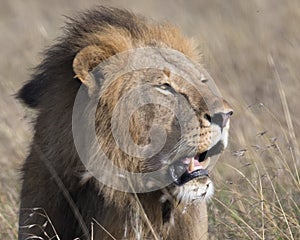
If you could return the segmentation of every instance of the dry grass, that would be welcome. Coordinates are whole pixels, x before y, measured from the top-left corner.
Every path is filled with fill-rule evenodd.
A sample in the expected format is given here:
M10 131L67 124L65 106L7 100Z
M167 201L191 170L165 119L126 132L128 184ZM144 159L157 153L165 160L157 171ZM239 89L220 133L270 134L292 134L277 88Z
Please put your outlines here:
M283 128L280 136L284 137L283 143L276 137L265 131L258 133L253 140L249 139L245 148L232 152L232 155L235 159L234 164L225 164L215 172L215 177L218 183L217 192L214 199L210 205L212 215L210 219L211 225L212 239L300 239L300 189L298 156L295 146L288 139L288 131ZM278 122L278 128L282 127L269 110L264 105L260 104L258 106L263 114L269 115L269 119ZM224 179L224 171L226 175L230 172L233 175ZM250 117L256 118L256 114L250 113Z
M240 1L236 0L192 1L144 1L129 0L120 2L114 1L101 1L101 3L130 8L158 20L168 19L183 28L186 34L198 40L204 53L205 64L225 97L230 101L235 111L232 122L230 146L221 158L213 174L216 184L216 195L209 205L211 239L300 239L300 158L299 154L300 118L299 100L300 94L300 33L299 29L300 15L300 2L296 0L285 1L273 0ZM26 147L31 136L30 130L23 118L24 113L21 106L16 103L12 96L25 80L29 78L29 69L39 62L38 52L51 42L53 38L59 35L63 20L62 15L69 15L78 10L87 8L100 1L60 0L46 1L16 1L2 0L0 4L0 41L2 48L0 62L0 107L1 111L0 134L0 239L16 239L19 183L18 169L26 154Z

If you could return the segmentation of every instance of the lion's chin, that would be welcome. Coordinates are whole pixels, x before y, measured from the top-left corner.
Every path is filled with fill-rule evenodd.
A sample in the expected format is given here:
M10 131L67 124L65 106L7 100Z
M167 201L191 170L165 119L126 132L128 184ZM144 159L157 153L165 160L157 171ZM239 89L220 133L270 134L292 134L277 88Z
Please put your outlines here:
M170 166L169 173L173 181L175 186L172 192L173 197L179 202L185 204L190 204L201 201L206 201L210 199L213 195L214 191L214 187L212 182L209 176L208 170L211 163L211 157L215 155L219 154L223 151L225 146L222 141L220 141L207 151L195 155L190 157L185 157L180 159Z
M173 195L177 200L179 202L185 205L187 205L195 203L202 201L206 201L210 199L213 195L214 191L214 187L212 181L208 177L206 178L197 178L181 186L177 186L174 190Z

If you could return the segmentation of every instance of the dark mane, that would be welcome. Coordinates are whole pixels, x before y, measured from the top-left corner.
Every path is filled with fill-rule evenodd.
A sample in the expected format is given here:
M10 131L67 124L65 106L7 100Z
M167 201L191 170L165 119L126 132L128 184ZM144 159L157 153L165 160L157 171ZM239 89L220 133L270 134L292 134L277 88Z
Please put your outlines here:
M56 44L52 46L44 52L44 58L41 64L37 66L29 82L23 86L17 94L17 98L30 107L39 109L41 100L46 93L46 88L48 92L51 88L50 84L54 86L58 75L60 80L72 79L75 75L72 69L72 63L75 56L79 51L90 44L86 36L88 34L100 32L104 27L108 25L123 29L130 33L131 37L136 39L141 38L147 26L144 18L140 16L137 16L126 10L111 8L100 6L93 10L91 10L81 14L74 18L69 18L65 28L64 29L64 35L56 40ZM71 83L79 88L80 82L73 78L74 82Z

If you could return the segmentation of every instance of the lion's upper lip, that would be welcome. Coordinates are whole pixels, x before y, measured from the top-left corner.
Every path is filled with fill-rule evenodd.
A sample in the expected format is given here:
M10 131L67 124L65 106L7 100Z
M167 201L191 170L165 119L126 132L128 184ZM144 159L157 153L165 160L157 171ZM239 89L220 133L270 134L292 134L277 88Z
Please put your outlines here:
M181 160L182 163L186 166L187 170L189 173L193 172L197 170L204 169L208 166L207 165L206 157L203 158L205 159L200 158L200 154L199 154L192 157L187 157Z

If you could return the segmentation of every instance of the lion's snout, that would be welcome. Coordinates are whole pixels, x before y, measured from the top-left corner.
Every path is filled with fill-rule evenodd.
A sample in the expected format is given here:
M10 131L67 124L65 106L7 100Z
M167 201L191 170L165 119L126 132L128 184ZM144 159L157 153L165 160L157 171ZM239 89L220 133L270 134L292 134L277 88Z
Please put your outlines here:
M218 125L222 129L226 126L230 118L233 114L233 111L228 111L224 112L220 112L216 113L211 116L210 116L207 114L205 115L207 119L210 119L211 123Z

